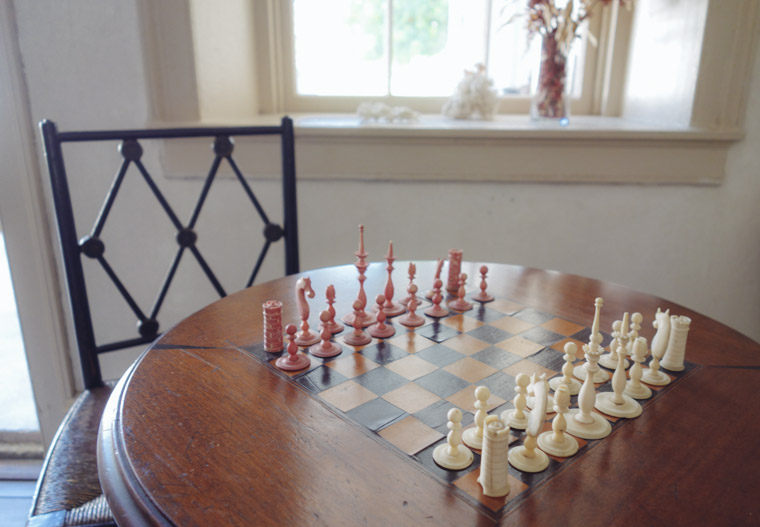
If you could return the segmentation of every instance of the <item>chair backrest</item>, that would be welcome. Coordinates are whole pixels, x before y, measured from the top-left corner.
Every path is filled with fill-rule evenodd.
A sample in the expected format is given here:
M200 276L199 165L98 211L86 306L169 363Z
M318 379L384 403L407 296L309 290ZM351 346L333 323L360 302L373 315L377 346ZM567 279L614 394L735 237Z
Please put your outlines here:
M285 275L299 272L293 121L285 116L279 126L156 129L134 130L59 132L55 123L44 119L40 124L51 183L61 249L85 387L89 389L103 384L98 354L152 342L159 334L158 316L183 254L190 252L220 297L227 294L197 246L196 222L222 162L226 161L264 224L262 247L245 287L253 283L271 244L284 237L285 255ZM101 233L126 175L136 173L143 179L176 230L173 242L177 244L177 252L150 310L143 310L104 256L105 246ZM183 223L141 159L143 152L141 141L173 139L207 137L213 140L210 166L189 220ZM64 143L98 142L119 141L118 151L123 159L89 235L78 238L62 147ZM232 156L235 144L232 137L269 135L280 137L282 160L283 225L272 223ZM82 262L83 256L97 261L137 319L137 335L133 338L97 344Z

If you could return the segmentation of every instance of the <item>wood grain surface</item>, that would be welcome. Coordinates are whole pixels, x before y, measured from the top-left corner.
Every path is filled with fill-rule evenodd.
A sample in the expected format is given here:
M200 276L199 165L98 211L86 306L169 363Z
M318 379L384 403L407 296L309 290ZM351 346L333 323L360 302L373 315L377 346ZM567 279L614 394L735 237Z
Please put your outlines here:
M381 444L374 435L343 417L239 348L262 341L262 302L271 299L283 300L283 321L298 321L293 291L298 275L249 288L212 304L178 324L148 349L120 382L103 418L99 448L101 482L119 525L491 525L495 520L465 501L402 454ZM600 323L605 332L624 310L646 315L641 334L651 341L653 315L658 307L693 318L687 344L687 360L702 365L637 418L626 423L576 462L547 481L499 521L505 525L660 525L757 524L759 513L760 465L755 454L760 428L760 345L726 326L676 304L617 285L563 273L489 263L489 292L590 326L596 296L605 298ZM317 295L311 317L316 320L327 284L336 285L338 314L346 313L357 292L356 270L351 265L308 272ZM385 264L373 263L367 273L366 292L370 300L385 287ZM417 282L424 291L434 275L434 262L417 263ZM397 292L406 286L404 262L397 262L394 282ZM477 264L463 263L462 271L477 277Z

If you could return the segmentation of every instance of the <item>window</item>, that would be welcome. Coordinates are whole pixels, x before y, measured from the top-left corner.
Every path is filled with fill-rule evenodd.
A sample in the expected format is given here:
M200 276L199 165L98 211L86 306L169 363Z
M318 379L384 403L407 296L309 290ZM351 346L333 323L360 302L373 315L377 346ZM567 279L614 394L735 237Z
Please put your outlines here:
M285 111L354 111L359 101L378 100L408 106L427 113L438 113L445 99L453 93L465 70L474 70L477 64L484 64L501 99L500 110L504 113L524 112L537 74L540 55L540 38L528 39L523 18L513 16L524 12L524 2L512 0L322 0L293 0L281 3L280 24L272 29L282 33L283 52L279 58L283 72L281 94ZM570 84L575 114L591 112L600 47L587 46L585 35L574 44L571 59ZM603 24L610 25L612 17L599 10L594 16L591 31L598 35Z

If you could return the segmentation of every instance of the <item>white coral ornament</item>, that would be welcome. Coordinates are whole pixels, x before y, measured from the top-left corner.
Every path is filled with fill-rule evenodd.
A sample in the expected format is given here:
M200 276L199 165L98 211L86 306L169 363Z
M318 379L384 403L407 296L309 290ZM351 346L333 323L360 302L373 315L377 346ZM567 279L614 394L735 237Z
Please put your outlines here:
M492 120L498 105L497 93L493 86L493 81L485 75L485 67L481 64L476 64L476 71L465 71L465 76L459 83L455 92L444 105L442 109L443 115L450 118L461 119L479 118L485 120Z

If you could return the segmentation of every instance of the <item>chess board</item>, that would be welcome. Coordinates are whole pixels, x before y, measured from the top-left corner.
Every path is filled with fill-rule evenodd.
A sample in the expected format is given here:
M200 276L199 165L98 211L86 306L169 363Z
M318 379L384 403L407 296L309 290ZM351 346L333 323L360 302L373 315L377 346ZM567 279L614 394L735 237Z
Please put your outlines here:
M474 309L462 313L454 311L440 320L427 317L423 326L411 330L390 319L397 333L385 340L374 339L367 346L355 347L344 344L342 336L352 328L334 336L343 349L340 355L325 360L312 356L310 368L294 372L284 372L274 367L274 362L282 353L266 353L261 342L246 349L280 375L288 377L336 412L366 430L380 442L422 467L433 478L450 487L456 495L496 520L511 510L560 470L567 468L601 441L615 441L615 428L625 425L626 420L605 416L611 424L614 433L602 440L579 440L578 454L569 458L550 457L549 469L535 474L522 472L509 465L511 492L501 499L484 496L478 483L480 452L475 450L475 462L464 470L453 471L440 468L433 460L432 451L447 440L447 411L455 406L463 411L463 430L474 426L474 387L487 386L491 393L488 408L489 414L499 415L503 410L511 408L517 373L546 374L547 379L559 375L564 362L563 346L569 341L577 343L580 358L582 345L588 342L591 329L581 322L563 319L535 308L498 297L485 305L474 301ZM700 366L687 361L683 372L668 373L673 381L665 387L651 386L654 395L641 403L644 411L668 390ZM524 432L512 429L511 448L522 443ZM609 382L597 385L597 391L612 391ZM544 425L544 430L551 430L551 412ZM611 340L610 335L603 332L605 347ZM571 407L577 407L577 396L572 396ZM418 308L420 314L428 302ZM643 320L651 324L651 315Z

